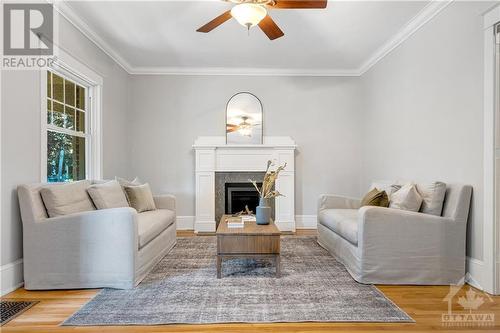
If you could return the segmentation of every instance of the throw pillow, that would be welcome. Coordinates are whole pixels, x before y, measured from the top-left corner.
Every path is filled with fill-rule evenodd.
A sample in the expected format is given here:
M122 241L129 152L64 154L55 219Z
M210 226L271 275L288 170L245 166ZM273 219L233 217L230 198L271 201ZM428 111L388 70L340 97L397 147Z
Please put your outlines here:
M444 201L446 192L446 184L442 182L434 182L429 184L417 184L416 188L423 200L421 209L419 210L423 213L439 216L441 216Z
M115 176L115 180L120 184L125 194L127 202L128 202L129 206L131 206L130 203L130 201L126 192L125 189L126 186L134 186L141 185L143 184L141 180L137 177L136 176L133 180L129 180L119 177Z
M87 211L96 210L87 192L87 188L90 186L90 182L86 180L64 184L47 186L40 190L41 197L50 218L60 216Z
M403 186L397 191L392 194L390 198L390 203L389 207L392 208L411 211L418 212L421 206L422 202L422 198L418 192L414 184L408 184Z
M148 183L135 186L125 186L124 188L128 198L131 207L137 210L138 213L146 211L154 210L156 209L152 193L150 187Z
M137 177L134 178L136 179L130 180L129 180L119 177L116 176L115 179L122 187L129 186L134 186L141 185L143 184L141 180Z
M403 185L398 185L391 182L387 182L380 181L372 183L370 190L375 188L381 191L385 191L389 197L395 192L401 188L402 186Z
M118 181L114 180L101 184L95 184L90 186L87 190L93 202L97 209L104 209L124 207L129 207L127 199L123 190Z
M374 188L365 195L361 202L361 206L373 206L388 207L389 205L389 199L387 193L384 191L380 191L376 188Z

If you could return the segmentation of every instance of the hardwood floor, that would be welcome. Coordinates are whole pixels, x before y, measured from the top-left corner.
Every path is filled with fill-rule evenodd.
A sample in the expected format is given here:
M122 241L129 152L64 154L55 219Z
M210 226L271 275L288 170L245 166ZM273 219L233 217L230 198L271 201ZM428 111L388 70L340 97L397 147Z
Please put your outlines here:
M466 293L470 287L465 285L452 300L452 313L466 315L490 314L494 316L494 325L487 327L476 326L466 327L445 327L442 323L442 315L447 313L448 305L444 300L449 291L449 286L377 286L384 294L413 318L417 322L400 324L390 323L292 323L189 325L140 326L62 327L58 325L87 302L99 291L97 290L45 291L27 291L21 288L7 295L2 299L37 300L39 303L4 326L0 330L5 333L14 332L253 332L257 331L268 332L370 332L388 331L393 332L427 332L431 331L450 332L500 332L500 296L495 297L484 294L478 290L472 289L484 302L477 310L465 310L457 302L460 296L466 300ZM315 235L315 231L309 230L299 230L296 235ZM180 231L177 236L184 237L195 236L192 232Z

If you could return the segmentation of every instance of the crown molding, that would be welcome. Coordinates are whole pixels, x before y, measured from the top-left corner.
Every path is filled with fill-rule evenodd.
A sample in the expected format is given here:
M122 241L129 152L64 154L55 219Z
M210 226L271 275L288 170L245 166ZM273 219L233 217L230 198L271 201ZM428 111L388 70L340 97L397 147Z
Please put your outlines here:
M57 0L52 3L53 4L53 8L67 20L78 30L113 60L119 65L128 73L130 74L131 70L131 65L116 51L97 34L67 3L68 1Z
M134 67L129 63L115 50L98 35L85 21L81 19L65 1L54 1L54 8L83 34L118 64L128 73L134 75L198 75L261 76L300 76L323 77L354 77L361 76L367 72L377 63L403 43L450 4L453 0L433 0L428 4L388 41L380 47L357 69L308 69L286 68L281 69L265 68L196 67Z
M374 52L363 64L358 71L360 76L361 76L371 69L377 63L403 43L445 8L455 0L433 0L428 4L388 41Z
M198 75L231 76L298 76L325 77L348 77L359 76L358 71L346 70L324 69L299 69L285 68L281 69L265 68L234 68L222 67L132 67L130 73L134 75L181 75L194 76Z
M484 24L483 25L483 29L487 29L494 25L496 25L497 22L498 24L498 19L500 16L500 4L497 4L491 8L483 14L483 20Z

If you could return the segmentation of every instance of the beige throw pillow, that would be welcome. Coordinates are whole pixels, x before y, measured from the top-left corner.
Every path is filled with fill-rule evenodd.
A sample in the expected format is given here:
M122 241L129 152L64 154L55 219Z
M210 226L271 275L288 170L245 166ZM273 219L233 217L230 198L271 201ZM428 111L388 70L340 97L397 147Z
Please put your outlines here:
M142 181L137 177L136 176L133 180L129 180L119 177L115 176L115 180L120 184L125 194L127 202L131 207L127 192L125 191L125 187L128 186L134 186L143 185Z
M134 186L141 185L143 184L141 180L137 177L136 176L133 180L129 180L119 177L116 176L115 179L122 187L129 186Z
M441 216L443 206L446 192L446 184L442 182L434 182L429 184L417 184L416 188L423 200L421 209L419 210L423 213Z
M137 210L138 213L146 211L154 210L156 209L152 193L150 187L148 183L143 185L131 186L125 186L124 189L126 193L131 207Z
M129 207L127 199L123 190L118 181L114 180L101 184L95 184L89 187L87 191L92 199L93 202L97 209L104 209L124 207Z
M81 212L95 210L95 208L87 192L87 188L90 186L90 182L86 180L64 184L48 186L41 189L40 192L41 196L49 217L56 217Z
M395 192L401 188L403 186L390 182L388 182L378 181L371 184L370 190L377 189L381 191L385 191L389 197Z
M418 192L414 184L408 184L403 186L397 191L392 194L390 198L390 203L389 207L392 208L410 211L418 212L421 206L422 202L422 198Z

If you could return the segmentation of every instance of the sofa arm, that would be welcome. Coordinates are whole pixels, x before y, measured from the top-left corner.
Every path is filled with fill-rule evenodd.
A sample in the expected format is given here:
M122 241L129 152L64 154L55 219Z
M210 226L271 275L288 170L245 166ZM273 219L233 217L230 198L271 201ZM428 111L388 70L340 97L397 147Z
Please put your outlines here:
M176 199L174 195L166 194L162 194L164 195L156 195L154 196L154 200L156 208L161 209L167 209L175 212L176 210Z
M366 206L359 209L358 233L359 245L363 254L382 257L388 260L402 258L431 257L446 257L465 258L465 225L460 224L449 218L421 213L381 207Z
M48 287L55 289L68 288L116 287L121 288L132 288L135 283L135 269L138 246L137 212L129 207L98 210L39 220L34 223L24 230L24 265L25 279L27 288L42 289Z
M360 200L358 199L334 195L324 194L320 196L318 202L318 211L326 209L358 209L360 206Z

